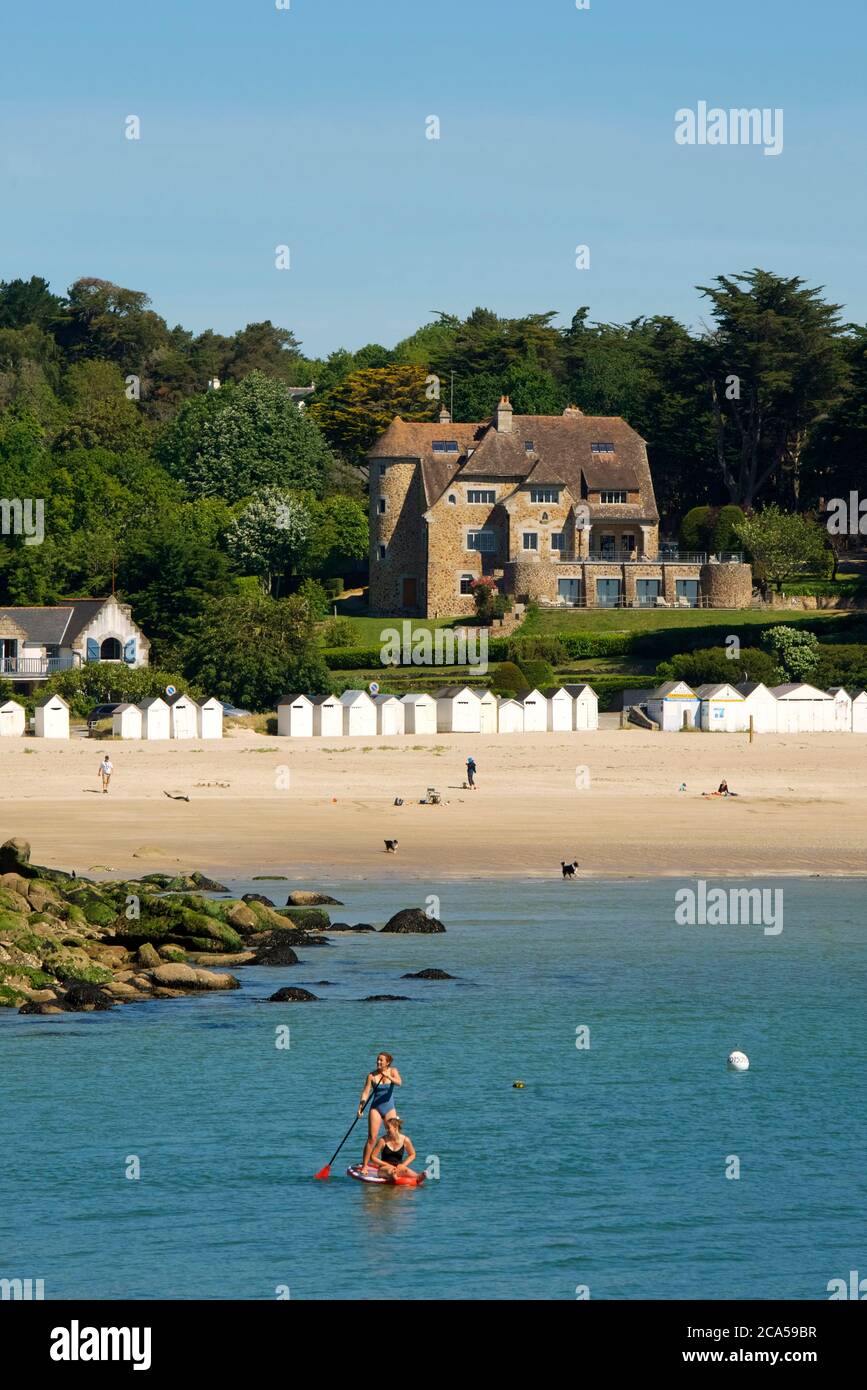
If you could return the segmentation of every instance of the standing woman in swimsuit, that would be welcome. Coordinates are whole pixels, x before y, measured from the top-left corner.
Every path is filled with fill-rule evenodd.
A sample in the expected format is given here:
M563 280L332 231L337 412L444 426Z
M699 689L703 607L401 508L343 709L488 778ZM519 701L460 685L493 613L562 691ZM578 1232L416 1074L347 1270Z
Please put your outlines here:
M358 1115L361 1116L372 1089L373 1093L369 1112L368 1135L364 1149L362 1161L362 1171L366 1173L369 1166L370 1156L377 1139L383 1121L397 1114L393 1099L394 1087L402 1085L402 1079L397 1069L392 1066L393 1056L382 1051L377 1058L376 1071L368 1074L359 1102Z

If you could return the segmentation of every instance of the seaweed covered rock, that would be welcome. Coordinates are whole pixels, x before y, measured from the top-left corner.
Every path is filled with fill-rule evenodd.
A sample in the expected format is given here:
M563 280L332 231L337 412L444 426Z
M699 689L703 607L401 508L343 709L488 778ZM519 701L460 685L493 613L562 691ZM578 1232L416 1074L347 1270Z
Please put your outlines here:
M409 1002L408 996L400 996L388 994L376 994L378 995L366 996L361 1002Z
M400 910L391 917L381 930L386 933L423 934L444 933L446 929L442 922L435 917L430 916L420 908L411 907Z
M302 988L287 987L283 987L270 996L268 1002L300 1002L317 1001L317 996Z

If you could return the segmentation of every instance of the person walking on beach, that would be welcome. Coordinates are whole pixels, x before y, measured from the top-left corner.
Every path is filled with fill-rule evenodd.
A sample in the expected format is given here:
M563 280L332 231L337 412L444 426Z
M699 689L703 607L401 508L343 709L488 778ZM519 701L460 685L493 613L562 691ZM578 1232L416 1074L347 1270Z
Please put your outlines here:
M471 755L466 762L467 777L469 789L474 790L476 789L475 781L476 765L474 758Z
M107 753L105 753L99 767L98 774L102 782L102 790L104 794L107 794L113 770L113 765Z
M373 1093L368 1118L368 1135L364 1148L362 1162L362 1173L368 1173L371 1155L379 1135L382 1123L397 1115L397 1111L392 1099L395 1086L402 1086L402 1079L397 1069L392 1066L393 1056L382 1051L377 1057L376 1070L368 1074L359 1102L358 1113L360 1118L372 1090Z

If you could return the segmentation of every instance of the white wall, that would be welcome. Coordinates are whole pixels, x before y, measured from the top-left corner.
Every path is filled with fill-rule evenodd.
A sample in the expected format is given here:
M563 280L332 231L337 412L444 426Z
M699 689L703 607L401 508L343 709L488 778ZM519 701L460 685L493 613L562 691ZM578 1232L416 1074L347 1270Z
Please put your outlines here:
M332 737L341 737L343 733L343 708L336 699L322 704L315 704L313 712L313 731L315 736Z
M24 735L26 726L26 717L24 707L15 701L9 700L0 705L0 737L18 737Z
M390 696L385 696L375 699L377 726L377 733L383 736L393 736L405 733L405 713L406 709L401 700Z
M196 704L186 696L182 696L170 706L171 734L174 739L195 739L198 735L198 714Z
M460 732L481 733L481 715L479 698L472 691L466 690L456 696L436 700L437 732Z
M137 706L128 705L115 711L112 716L112 734L117 737L128 739L140 739L142 735L142 712Z
M520 733L524 731L524 713L521 704L515 701L504 701L499 704L498 715L498 730L500 734Z
M210 700L197 707L197 732L199 737L205 739L218 739L223 737L223 711L222 704L215 700Z
M571 731L574 725L574 700L567 692L563 691L551 697L547 702L547 730L556 732Z
M548 711L548 703L544 696L537 690L533 690L522 700L523 712L523 726L525 732L543 732L547 731Z
M35 713L35 735L39 737L63 739L69 739L69 710L65 702L56 697L46 705L37 706Z
M142 713L142 737L150 741L168 739L171 735L171 724L169 707L161 699L158 703L146 707L140 706Z
M313 705L303 698L290 703L280 704L277 709L278 729L278 734L282 736L297 737L310 737L313 733Z
M437 730L437 706L434 700L418 702L406 698L402 701L405 707L405 732L419 734L435 734Z

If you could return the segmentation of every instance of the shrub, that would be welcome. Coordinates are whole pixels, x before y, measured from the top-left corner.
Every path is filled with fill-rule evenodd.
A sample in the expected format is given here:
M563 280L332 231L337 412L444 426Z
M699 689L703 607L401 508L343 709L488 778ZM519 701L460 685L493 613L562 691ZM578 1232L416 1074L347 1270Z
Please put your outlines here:
M324 646L328 648L352 647L356 637L357 630L354 624L348 619L339 617L331 619L324 624L321 633Z
M700 551L706 547L711 513L711 509L707 504L693 508L685 514L681 523L679 536L680 544L686 551Z
M526 684L528 688L542 689L555 685L556 681L554 670L549 662L542 660L531 660L522 662L520 669L526 679Z
M321 620L327 617L329 612L329 598L321 583L312 578L305 578L299 586L297 592L307 603L311 613L315 620Z
M506 661L499 664L494 673L491 682L491 689L499 696L514 696L525 691L529 688L524 673L514 663Z
M123 701L134 703L146 698L158 696L165 697L166 688L170 683L196 700L204 698L205 692L198 685L188 683L183 676L156 668L132 668L119 664L94 662L81 667L57 673L40 687L36 696L30 697L30 701L59 693L69 702L73 714L85 718L96 704L112 701Z
M564 664L570 656L566 643L559 636L535 636L523 637L517 636L507 640L508 659L523 668L526 661L538 660L548 662L555 666Z
M704 683L719 683L726 682L736 685L746 681L759 681L769 686L779 683L782 677L773 657L768 653L758 648L742 648L737 659L731 659L728 654L729 648L715 647L677 654L670 660L659 664L654 676L657 683L669 680L684 680L693 688Z
M813 633L784 625L779 625L764 635L763 646L772 652L777 662L784 673L784 678L793 681L809 681L819 662L819 641Z

